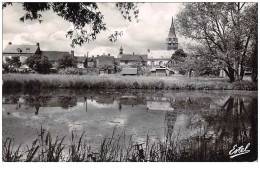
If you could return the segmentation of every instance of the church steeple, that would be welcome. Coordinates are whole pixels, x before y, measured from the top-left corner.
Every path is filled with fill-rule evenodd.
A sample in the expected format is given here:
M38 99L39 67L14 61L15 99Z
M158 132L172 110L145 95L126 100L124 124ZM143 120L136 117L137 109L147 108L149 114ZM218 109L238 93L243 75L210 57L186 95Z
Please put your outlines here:
M176 36L175 29L173 21L173 16L172 19L170 30L168 36L166 40L166 49L169 50L177 50L178 48L178 38Z
M172 16L172 21L169 33L168 37L172 37L176 38L175 30L173 21L173 17Z
M123 50L122 45L119 50L118 58L121 58L123 54Z

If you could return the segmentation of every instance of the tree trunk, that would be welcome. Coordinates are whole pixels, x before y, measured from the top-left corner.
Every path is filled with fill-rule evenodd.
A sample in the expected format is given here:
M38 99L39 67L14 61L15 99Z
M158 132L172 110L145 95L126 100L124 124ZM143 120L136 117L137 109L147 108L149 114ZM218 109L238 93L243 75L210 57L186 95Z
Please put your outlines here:
M238 56L236 60L238 61L236 62L235 63L234 67L235 71L234 69L235 77L235 81L239 81L240 77L239 76L239 65L238 60L239 62L239 58Z
M224 70L229 78L230 82L234 82L235 80L235 76L234 69L233 68L229 66L230 67L226 67L229 69L225 69L224 67Z
M243 66L244 65L241 65L240 72L240 79L238 80L242 81L244 76L244 72L245 70Z

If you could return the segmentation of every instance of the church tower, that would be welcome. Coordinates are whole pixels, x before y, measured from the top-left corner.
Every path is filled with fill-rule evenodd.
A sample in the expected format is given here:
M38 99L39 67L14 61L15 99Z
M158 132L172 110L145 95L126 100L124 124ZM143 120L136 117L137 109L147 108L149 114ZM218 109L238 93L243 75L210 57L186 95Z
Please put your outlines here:
M123 50L122 45L119 50L118 58L121 58L123 54Z
M178 48L178 38L176 37L175 30L173 22L173 18L172 16L172 21L169 33L167 38L166 39L166 49L169 50L177 50Z

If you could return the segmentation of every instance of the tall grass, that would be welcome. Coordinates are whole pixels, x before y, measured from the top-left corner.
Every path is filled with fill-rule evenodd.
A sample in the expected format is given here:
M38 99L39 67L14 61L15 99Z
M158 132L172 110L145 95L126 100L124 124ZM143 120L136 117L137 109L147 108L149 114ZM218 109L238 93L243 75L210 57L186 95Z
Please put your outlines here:
M36 91L44 89L68 88L73 89L80 89L84 88L93 89L101 88L112 89L168 89L193 90L257 90L257 84L249 81L240 81L242 82L229 83L227 79L215 78L193 77L191 79L187 77L163 77L141 76L131 76L109 75L98 76L84 75L62 75L52 74L48 75L30 74L3 74L3 90L32 90Z
M79 138L72 133L71 136L71 140L70 144L65 144L64 139L66 137L58 138L60 137L53 138L49 132L42 128L38 133L38 137L34 140L30 146L26 146L25 150L20 148L22 147L13 148L14 141L9 138L3 141L2 160L5 162L163 162L186 161L234 161L229 158L228 153L229 150L225 147L227 145L222 139L212 144L213 148L210 148L211 138L203 136L187 139L183 141L179 140L179 136L166 135L165 140L151 142L149 135L147 135L145 143L135 143L132 138L132 136L126 136L124 131L120 133L116 132L115 127L111 136L104 137L100 143L99 147L95 149L91 147L91 144L87 144L84 140L84 132Z

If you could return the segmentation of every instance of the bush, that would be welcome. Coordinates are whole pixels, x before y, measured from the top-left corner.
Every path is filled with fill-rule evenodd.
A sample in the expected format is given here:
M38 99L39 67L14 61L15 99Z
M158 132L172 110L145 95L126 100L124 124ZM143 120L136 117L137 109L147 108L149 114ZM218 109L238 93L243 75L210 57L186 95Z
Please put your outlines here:
M82 70L78 69L79 68L74 68L70 67L70 68L61 69L59 70L59 74L64 75L82 75Z

